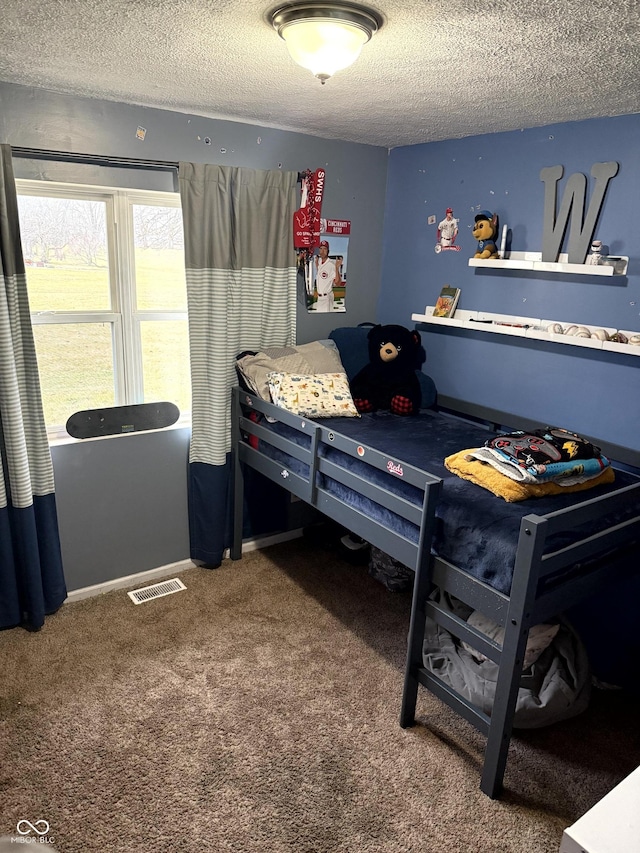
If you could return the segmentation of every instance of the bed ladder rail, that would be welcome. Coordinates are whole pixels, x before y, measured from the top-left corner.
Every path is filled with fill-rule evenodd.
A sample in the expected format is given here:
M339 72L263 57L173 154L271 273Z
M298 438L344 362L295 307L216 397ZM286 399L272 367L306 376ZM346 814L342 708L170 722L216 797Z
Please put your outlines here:
M469 626L465 620L433 601L428 600L425 607L426 615L433 619L437 624L443 627L456 637L464 641L496 663L500 663L502 647L491 640L484 634L473 626Z
M419 683L444 702L486 736L488 735L491 721L490 716L485 713L430 671L422 667L417 672Z

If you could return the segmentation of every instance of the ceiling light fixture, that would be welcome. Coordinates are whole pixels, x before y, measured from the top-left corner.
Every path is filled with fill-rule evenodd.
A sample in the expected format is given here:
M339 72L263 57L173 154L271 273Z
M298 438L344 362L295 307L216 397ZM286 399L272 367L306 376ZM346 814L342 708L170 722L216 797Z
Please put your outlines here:
M372 10L355 4L334 2L294 2L278 8L270 14L271 21L280 36L285 40L289 53L296 63L309 70L323 83L336 72L348 67L357 59L364 44L369 41L382 25L382 17Z

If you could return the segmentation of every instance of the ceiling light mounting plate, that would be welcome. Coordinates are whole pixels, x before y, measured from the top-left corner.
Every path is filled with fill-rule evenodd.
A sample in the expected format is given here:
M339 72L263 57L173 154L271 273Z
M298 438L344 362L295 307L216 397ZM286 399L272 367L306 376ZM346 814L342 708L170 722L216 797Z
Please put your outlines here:
M274 27L280 36L285 26L294 22L307 21L314 21L343 22L359 28L366 34L366 42L370 39L382 25L383 21L381 15L373 10L355 3L325 2L318 0L301 0L301 2L292 2L281 6L272 11L269 16Z

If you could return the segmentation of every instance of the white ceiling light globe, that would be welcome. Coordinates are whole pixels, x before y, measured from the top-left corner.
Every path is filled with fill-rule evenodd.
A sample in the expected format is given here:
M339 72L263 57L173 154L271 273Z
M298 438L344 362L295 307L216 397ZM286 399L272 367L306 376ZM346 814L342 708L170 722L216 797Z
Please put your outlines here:
M360 54L362 47L368 39L367 34L356 26L335 21L303 21L289 24L283 28L282 35L292 58L296 63L309 70L317 77L323 80L354 63Z

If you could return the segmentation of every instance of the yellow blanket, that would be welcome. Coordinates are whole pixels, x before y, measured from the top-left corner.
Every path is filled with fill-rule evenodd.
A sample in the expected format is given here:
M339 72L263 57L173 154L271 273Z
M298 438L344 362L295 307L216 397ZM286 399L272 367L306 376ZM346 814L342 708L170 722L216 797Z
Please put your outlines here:
M467 456L472 450L468 449L460 451L444 459L444 463L447 469L461 478L468 480L490 491L497 496L508 502L515 502L536 497L582 491L598 485L614 482L615 474L611 467L606 468L600 475L588 481L570 486L563 487L554 482L534 484L515 481L498 471L491 464Z

